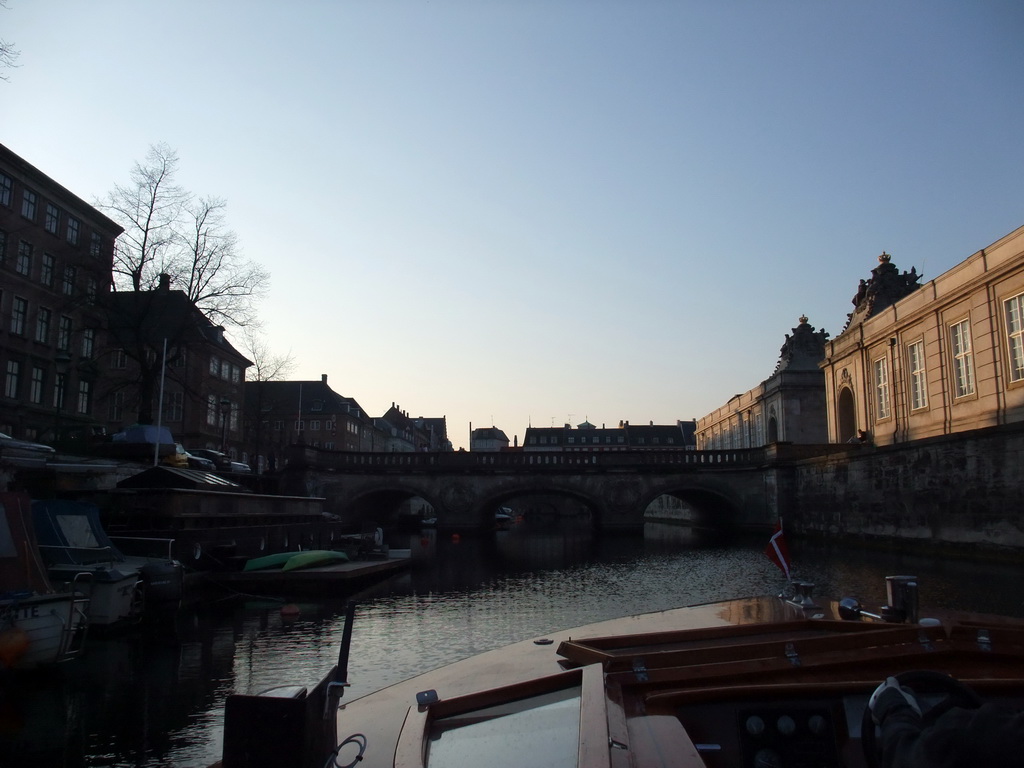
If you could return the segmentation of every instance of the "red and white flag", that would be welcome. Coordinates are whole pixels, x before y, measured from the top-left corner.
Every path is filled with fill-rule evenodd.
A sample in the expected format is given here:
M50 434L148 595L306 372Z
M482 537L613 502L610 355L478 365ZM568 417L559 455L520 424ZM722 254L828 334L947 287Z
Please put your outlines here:
M790 568L790 557L787 545L784 536L781 516L765 550L765 555L778 567L783 571L787 579L791 579Z

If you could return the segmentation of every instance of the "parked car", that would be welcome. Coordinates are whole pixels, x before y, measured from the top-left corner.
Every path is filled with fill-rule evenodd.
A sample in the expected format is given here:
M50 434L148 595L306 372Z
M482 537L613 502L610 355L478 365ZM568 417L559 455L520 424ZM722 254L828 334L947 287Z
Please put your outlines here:
M35 464L44 462L55 454L55 449L47 445L30 441L16 439L0 431L0 459L15 464Z
M247 473L252 472L248 464L235 461L221 451L210 449L189 449L188 452L195 456L212 461L215 466L216 470L224 472Z
M216 465L210 459L195 455L187 450L185 454L187 458L189 468L202 471L212 472L216 470Z

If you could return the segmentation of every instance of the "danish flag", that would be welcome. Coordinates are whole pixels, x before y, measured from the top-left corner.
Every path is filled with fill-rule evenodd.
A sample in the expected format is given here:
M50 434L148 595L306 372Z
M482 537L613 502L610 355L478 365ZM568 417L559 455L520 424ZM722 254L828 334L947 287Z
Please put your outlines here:
M787 579L791 579L790 568L790 557L784 536L781 516L777 523L774 531L765 550L765 555L778 567L783 571Z

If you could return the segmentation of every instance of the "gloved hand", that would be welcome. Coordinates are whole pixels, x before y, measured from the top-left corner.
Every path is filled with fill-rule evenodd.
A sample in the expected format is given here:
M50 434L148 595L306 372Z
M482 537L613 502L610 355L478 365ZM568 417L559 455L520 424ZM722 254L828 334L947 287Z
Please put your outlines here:
M874 690L870 698L868 704L874 722L879 725L892 710L905 706L909 706L920 717L921 711L912 690L901 686L896 678L890 676Z

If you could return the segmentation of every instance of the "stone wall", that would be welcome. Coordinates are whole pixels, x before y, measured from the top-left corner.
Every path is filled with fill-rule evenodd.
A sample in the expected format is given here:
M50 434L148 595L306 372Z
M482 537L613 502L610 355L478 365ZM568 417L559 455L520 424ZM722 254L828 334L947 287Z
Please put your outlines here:
M787 511L786 528L796 534L808 536L862 538L897 546L1024 552L1024 424L1016 424L918 441L911 445L853 446L843 452L793 463L795 496Z

